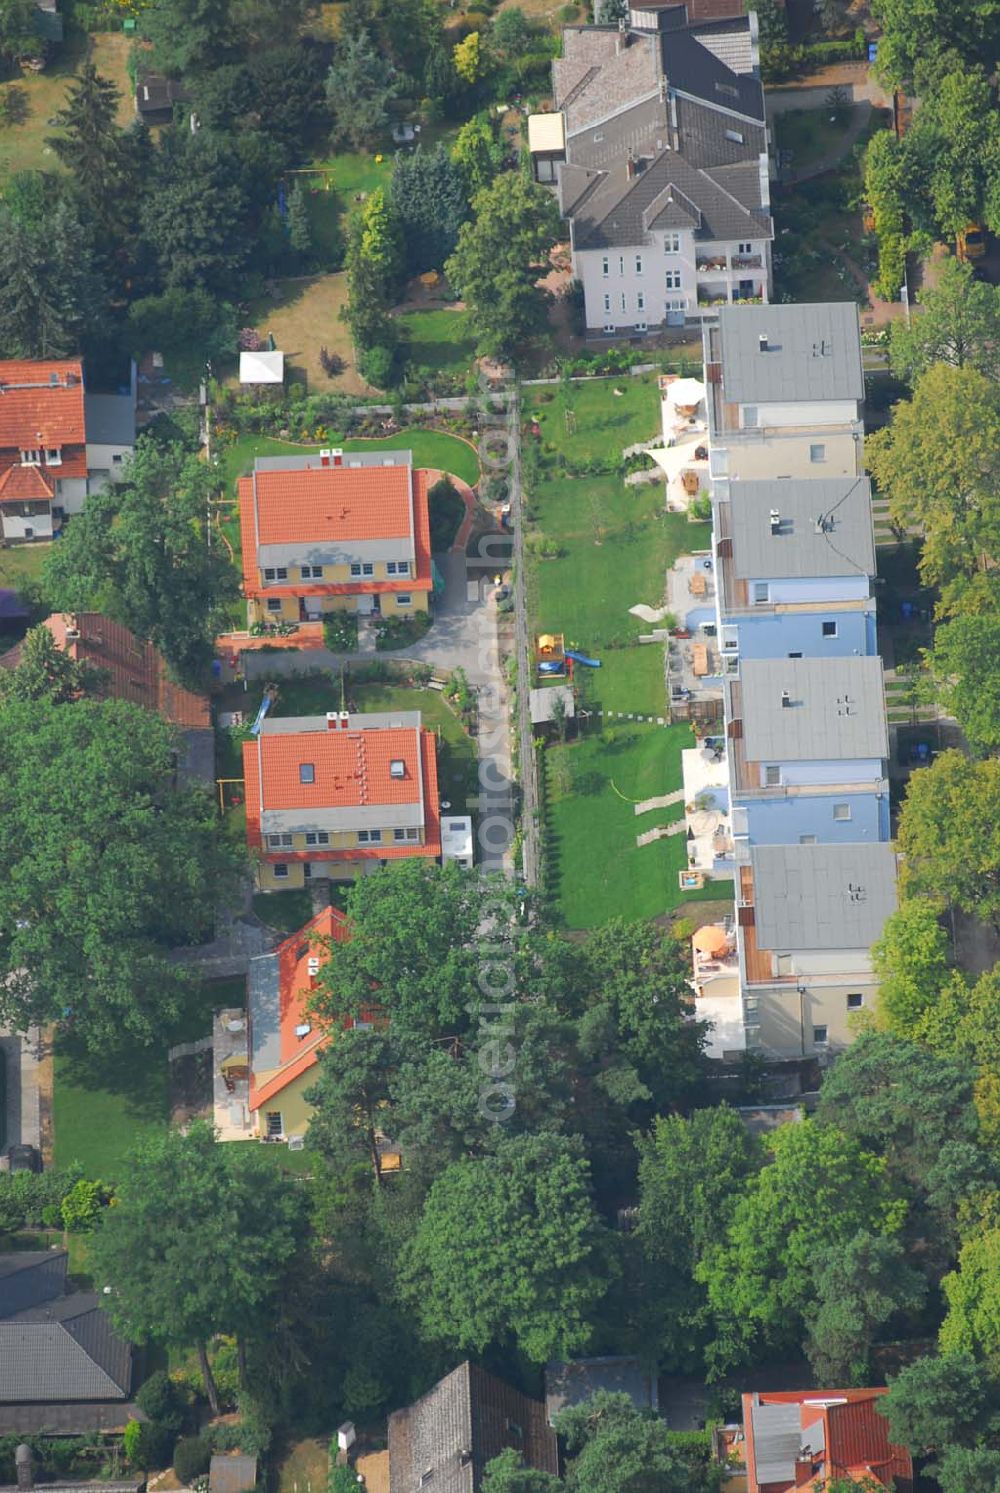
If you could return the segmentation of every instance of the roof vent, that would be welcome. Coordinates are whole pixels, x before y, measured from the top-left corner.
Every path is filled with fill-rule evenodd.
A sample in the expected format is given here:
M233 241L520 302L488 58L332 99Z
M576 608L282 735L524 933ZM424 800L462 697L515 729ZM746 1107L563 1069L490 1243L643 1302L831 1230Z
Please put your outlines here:
M780 512L777 508L772 508L769 515L770 529L771 534L775 535L779 533L781 525L781 517Z
M406 775L406 765L404 760L400 759L393 759L390 763L390 776L395 779L403 779Z
M318 975L320 967L320 960L318 956L310 956L307 965L307 971L309 975Z
M847 887L849 899L855 903L862 903L866 901L867 897L866 889L862 885L849 882Z
M832 345L823 338L818 343L814 343L812 351L814 357L821 358L832 356Z
M298 1039L301 1040L308 1036L312 1029L310 1023L306 1022L300 1024L295 1027L295 1034Z
M783 708L790 708L791 702L790 694L788 690L783 690L781 697L781 704Z
M768 336L767 333L760 333L758 340L759 352L767 352L769 348Z

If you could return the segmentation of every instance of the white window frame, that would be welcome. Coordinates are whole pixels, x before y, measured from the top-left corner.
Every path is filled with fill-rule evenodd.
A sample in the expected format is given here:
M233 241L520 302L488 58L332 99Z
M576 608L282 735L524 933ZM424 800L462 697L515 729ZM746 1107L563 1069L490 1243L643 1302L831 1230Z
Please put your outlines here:
M610 294L604 294L604 309L605 313L611 313L611 298Z
M635 259L635 274L641 276L643 273L643 259L641 254L636 254Z
M362 576L365 578L369 578L374 576L374 562L362 562Z
M753 253L753 246L751 242L743 242L737 244L737 254L741 256L747 256Z
M636 301L637 311L641 312L645 310L645 296L643 291L639 291L637 294L637 303Z
M823 639L836 639L839 635L839 629L836 620L825 619L821 621L821 635Z
M603 278L609 278L609 273L610 262L608 256L603 256L602 261L602 274Z
M305 843L308 848L314 848L320 846L327 846L329 843L329 832L321 831L307 831L305 834Z
M813 1025L813 1045L816 1047L827 1047L829 1043L828 1023Z
M280 613L282 606L282 600L279 598L267 598L267 610L272 613Z
M852 808L850 803L835 803L833 806L833 820L840 823L851 822L852 818Z
M379 845L382 841L382 833L381 829L372 829L370 830L359 830L357 834L358 844L370 844Z
M265 1111L265 1120L266 1134L270 1137L283 1137L284 1135L282 1111Z
M811 464L823 464L826 459L826 447L824 443L810 443L809 451Z
M849 1011L863 1009L865 1004L864 992L849 992L846 997L846 1007Z
M45 448L45 462L47 466L62 466L61 446L55 448Z
M350 567L350 573L351 577L360 577L362 573L361 562L351 562Z
M604 334L614 334L616 330L614 323L606 322L603 327Z
M668 290L677 290L681 289L681 271L678 269L670 269L665 272L665 288Z
M680 237L679 233L673 232L667 232L664 236L664 251L668 254L675 254L680 252Z
M781 764L765 764L763 768L763 786L768 787L778 787L782 786Z
M619 255L619 275L624 276L625 271L624 267L625 263L624 255Z
M412 604L412 597L411 593L397 593L396 600L397 606L408 606Z
M289 875L289 868L287 863L274 863L271 868L274 878L280 880L287 879Z
M752 600L753 604L768 604L770 599L768 582L756 581L752 583Z
M20 459L22 465L41 465L41 451L37 448L25 448L20 450Z

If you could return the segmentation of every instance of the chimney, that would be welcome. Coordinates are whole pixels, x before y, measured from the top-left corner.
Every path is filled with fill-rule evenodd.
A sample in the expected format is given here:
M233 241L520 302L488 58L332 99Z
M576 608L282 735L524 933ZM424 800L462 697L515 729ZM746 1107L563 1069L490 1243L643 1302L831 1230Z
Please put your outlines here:
M345 731L349 730L350 724L350 716L348 711L343 710L339 712L339 728Z
M630 180L634 179L637 173L636 161L633 153L630 147L627 153L626 162L626 166L627 178Z
M781 703L783 708L790 708L791 704L790 695L788 690L782 690Z
M780 511L773 507L770 511L770 531L773 536L779 533L781 524L781 520Z
M23 1443L18 1445L15 1451L16 1483L20 1493L30 1493L34 1486L33 1471L33 1457L31 1447Z
M330 711L326 713L327 730L335 730L339 729L339 712Z
M760 333L758 341L760 353L769 351L768 335L765 333Z
M339 467L343 465L343 452L342 448L336 448L331 451L334 466Z

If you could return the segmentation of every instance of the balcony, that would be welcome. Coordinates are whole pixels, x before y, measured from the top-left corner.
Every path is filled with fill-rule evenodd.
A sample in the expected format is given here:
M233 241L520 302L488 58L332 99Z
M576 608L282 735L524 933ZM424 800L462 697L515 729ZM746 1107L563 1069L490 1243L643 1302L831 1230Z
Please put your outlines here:
M730 304L730 298L728 286L707 286L698 288L697 303L700 309Z
M696 272L701 273L706 273L726 271L728 267L727 255L720 255L696 257Z
M763 257L759 254L753 254L749 255L733 255L731 259L731 266L734 270L751 269L759 269L763 267Z

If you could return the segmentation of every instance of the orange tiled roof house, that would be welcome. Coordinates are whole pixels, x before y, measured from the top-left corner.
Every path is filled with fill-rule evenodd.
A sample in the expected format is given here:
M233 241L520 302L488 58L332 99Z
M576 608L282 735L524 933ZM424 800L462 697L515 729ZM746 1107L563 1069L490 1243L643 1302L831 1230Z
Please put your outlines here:
M349 880L389 860L415 856L438 858L442 852L435 734L423 726L419 711L355 714L344 711L317 717L264 718L257 736L243 745L248 844L259 856L258 881L262 891L301 887L314 878Z
M742 1396L748 1493L813 1493L835 1479L893 1489L898 1493L912 1493L913 1467L909 1452L890 1441L887 1421L879 1410L879 1400L886 1392L884 1388L747 1393Z
M89 493L99 490L119 475L124 459L134 445L135 417L135 384L128 395L86 395L82 363L78 360L0 360L0 538L10 545L55 537L65 516L80 512Z
M304 1096L315 1080L314 1068L332 1033L316 1022L308 1007L321 968L330 955L331 944L349 939L349 926L343 914L328 906L270 953L251 958L248 971L249 1081L248 1107L254 1129L261 1139L288 1139L305 1133L311 1109ZM352 1018L345 1019L344 1027L355 1025Z
M253 473L238 483L244 584L249 622L318 620L326 613L338 610L406 616L427 611L432 587L427 472L413 467L410 451L357 453L332 450L310 455L257 458Z

